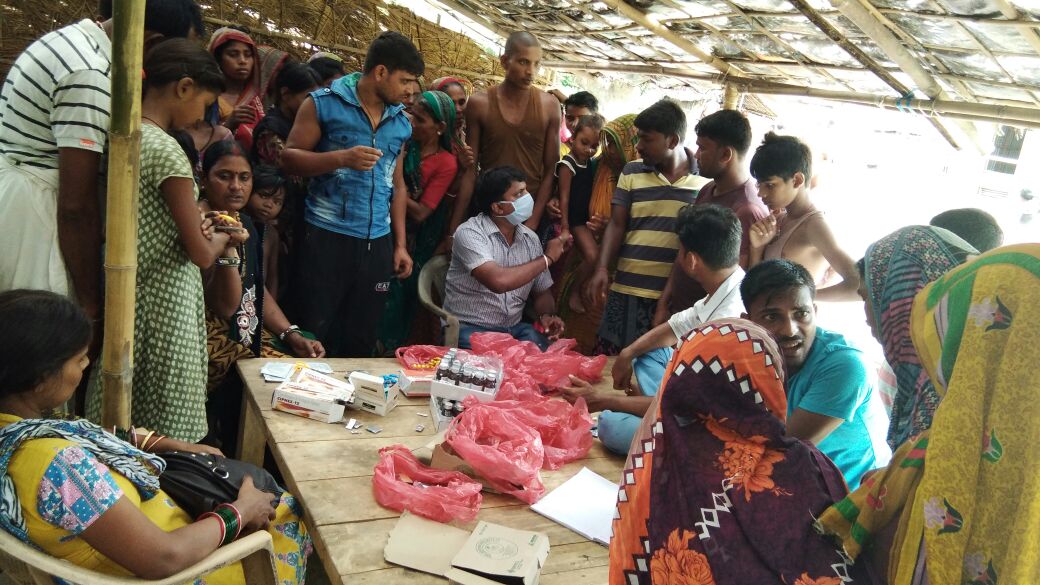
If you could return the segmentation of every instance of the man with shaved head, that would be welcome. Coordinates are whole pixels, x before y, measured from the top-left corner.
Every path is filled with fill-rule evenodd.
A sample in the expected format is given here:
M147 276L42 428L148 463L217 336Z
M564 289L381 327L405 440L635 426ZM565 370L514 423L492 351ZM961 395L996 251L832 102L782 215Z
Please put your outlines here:
M528 190L535 198L534 212L524 224L536 230L552 190L554 169L560 153L559 129L561 121L559 103L555 98L533 86L542 58L542 50L537 39L529 32L519 31L509 35L500 62L505 72L503 82L485 91L473 94L466 108L467 142L474 152L479 168L470 167L463 176L450 227L450 234L470 213L470 202L479 170L505 166L516 167L524 173Z

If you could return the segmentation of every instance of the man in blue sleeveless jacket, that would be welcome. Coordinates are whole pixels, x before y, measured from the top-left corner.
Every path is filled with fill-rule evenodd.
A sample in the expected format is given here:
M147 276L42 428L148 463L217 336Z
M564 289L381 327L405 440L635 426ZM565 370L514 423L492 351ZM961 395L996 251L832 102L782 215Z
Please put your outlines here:
M381 318L391 277L408 278L413 264L406 248L405 226L408 194L403 178L403 159L412 128L401 103L411 95L424 68L422 57L409 39L398 32L384 32L368 47L363 74L354 87L345 77L311 93L300 108L281 159L286 173L312 178L305 204L305 226L296 267L299 293L295 303L299 325L322 340L330 357L369 357L373 350L377 326ZM282 336L297 333L293 326Z

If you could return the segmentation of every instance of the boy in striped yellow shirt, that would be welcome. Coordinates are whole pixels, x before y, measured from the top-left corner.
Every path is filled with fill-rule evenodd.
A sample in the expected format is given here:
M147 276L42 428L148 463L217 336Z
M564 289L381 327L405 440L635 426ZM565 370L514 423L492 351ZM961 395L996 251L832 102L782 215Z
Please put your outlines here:
M675 231L676 218L681 207L694 202L700 188L708 181L697 175L693 153L682 146L687 126L685 113L673 100L665 99L654 104L639 114L634 123L638 131L637 152L641 158L624 166L613 197L611 217L605 232L594 274L586 286L586 303L606 303L598 332L596 352L614 356L651 328L655 309L679 249L679 241ZM617 266L612 285L609 268L616 261Z

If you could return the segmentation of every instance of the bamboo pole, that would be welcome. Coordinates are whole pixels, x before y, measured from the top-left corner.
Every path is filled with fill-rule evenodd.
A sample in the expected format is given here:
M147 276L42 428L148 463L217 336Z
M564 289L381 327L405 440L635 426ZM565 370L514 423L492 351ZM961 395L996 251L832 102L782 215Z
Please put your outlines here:
M724 109L737 110L740 96L740 88L732 83L727 83L724 85L723 106Z
M139 167L140 153L141 80L145 0L123 0L114 4L111 129L109 139L106 226L104 335L102 359L102 425L129 428L131 415L137 260Z
M902 45L897 37L867 10L860 0L830 0L831 5L838 10L866 35L877 44L880 49L932 100L948 100L950 97L935 78L923 67L919 60ZM961 120L957 124L964 137L982 153L984 151L976 129L970 122Z
M893 89L901 96L912 95L911 90L881 66L871 57L847 38L845 34L820 15L806 0L788 0L791 4L828 37ZM959 144L939 120L932 119L931 123L942 136L956 149L961 149Z
M642 26L687 54L694 56L723 73L727 75L743 75L742 70L720 59L701 50L698 46L662 25L652 20L646 15L623 0L602 0L606 4L615 9L623 16Z
M665 67L658 65L620 65L579 62L547 61L542 65L551 68L577 70L595 70L650 75L661 75L720 84L724 82L738 87L750 93L810 97L897 110L911 109L915 112L933 117L940 115L951 118L988 122L1028 128L1040 127L1040 108L954 101L950 100L910 100L906 102L898 98L867 93L826 90L757 80L745 77L724 77L717 74L708 74L686 68Z

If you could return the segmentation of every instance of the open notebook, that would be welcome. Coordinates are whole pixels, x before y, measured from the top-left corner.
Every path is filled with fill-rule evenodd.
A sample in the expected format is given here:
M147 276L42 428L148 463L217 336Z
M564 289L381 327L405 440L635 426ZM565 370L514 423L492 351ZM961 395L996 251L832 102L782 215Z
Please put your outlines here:
M618 489L617 484L584 467L577 474L531 506L532 510L576 532L589 539L608 546L611 535L611 526L616 506Z

